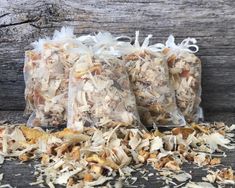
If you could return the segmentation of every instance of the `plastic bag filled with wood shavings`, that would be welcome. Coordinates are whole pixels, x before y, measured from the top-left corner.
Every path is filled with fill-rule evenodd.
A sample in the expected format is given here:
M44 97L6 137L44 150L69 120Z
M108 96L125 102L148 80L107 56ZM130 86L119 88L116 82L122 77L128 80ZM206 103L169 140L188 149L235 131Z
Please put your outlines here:
M135 98L130 88L129 78L122 61L116 58L117 54L108 47L112 46L108 41L101 43L102 39L94 45L91 50L84 46L80 51L82 52L80 59L76 62L71 70L69 82L68 121L68 128L72 128L78 130L83 130L84 125L93 126L135 126L137 125L142 127L141 122L140 124L138 113L136 109L136 105ZM100 48L96 48L100 42L103 46L103 50Z
M147 38L146 37L141 47L138 40L139 32L136 32L135 44L127 49L128 54L123 56L123 58L126 64L130 78L132 88L136 97L137 104L140 117L143 123L147 126L157 125L158 126L178 126L185 125L185 121L183 116L179 110L177 109L173 87L171 85L169 79L168 67L163 54L160 52L162 49L162 44L156 44L149 47L149 39L153 36L149 35Z
M166 54L170 73L170 78L174 87L176 95L176 101L179 108L185 117L186 121L191 122L198 122L199 120L203 120L203 112L200 106L201 98L201 62L199 58L195 55L199 48L196 44L196 39L190 38L184 39L181 43L176 45L174 37L170 35L166 43L166 47L162 52Z
M25 89L26 108L25 113L31 113L27 124L30 126L58 126L66 123L67 117L67 96L68 86L69 70L72 66L78 59L78 55L73 49L78 47L80 43L76 38L73 33L73 29L69 28L62 28L61 31L55 31L53 37L51 38L40 39L32 44L35 49L28 51L26 51L25 56L24 75L26 88Z

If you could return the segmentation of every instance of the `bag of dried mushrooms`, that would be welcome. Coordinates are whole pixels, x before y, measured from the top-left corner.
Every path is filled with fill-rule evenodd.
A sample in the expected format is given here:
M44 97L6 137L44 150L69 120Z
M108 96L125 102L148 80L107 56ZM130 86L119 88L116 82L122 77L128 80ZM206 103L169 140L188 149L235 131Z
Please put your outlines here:
M140 123L138 113L136 107L135 97L132 92L130 87L129 78L124 65L122 61L116 57L120 56L118 49L122 43L117 41L111 34L106 32L104 33L99 33L92 37L94 43L89 49L86 45L77 49L81 54L79 60L74 64L72 69L71 69L69 81L68 122L67 127L77 130L83 130L83 128L87 126L106 127L129 126L134 127L138 126L143 128L142 124Z
M200 108L201 96L201 62L199 58L195 55L194 55L199 49L196 43L196 39L192 38L188 38L183 40L180 44L176 45L174 37L170 35L166 43L166 47L163 51L164 54L166 54L170 73L170 78L176 94L176 99L177 105L185 117L188 122L198 122L199 120L203 120L203 114L201 106Z
M164 54L162 53L163 45L157 44L149 46L149 40L152 36L150 35L146 37L141 47L139 41L139 32L137 31L134 45L132 45L126 48L126 52L127 54L123 56L123 58L127 67L129 76L130 76L131 86L135 95L139 113L142 122L147 126L178 126L185 125L185 120L181 113L178 109L176 105L175 96L174 91L169 79L169 75L167 63Z
M80 45L80 44L73 33L73 29L69 28L62 28L61 31L55 31L54 36L51 38L40 39L32 44L34 48L34 50L26 51L25 56L24 72L25 86L26 84L25 93L26 105L25 114L31 114L27 124L30 126L58 126L66 123L67 119L67 105L68 85L69 71L73 64L78 59L78 55L72 50Z

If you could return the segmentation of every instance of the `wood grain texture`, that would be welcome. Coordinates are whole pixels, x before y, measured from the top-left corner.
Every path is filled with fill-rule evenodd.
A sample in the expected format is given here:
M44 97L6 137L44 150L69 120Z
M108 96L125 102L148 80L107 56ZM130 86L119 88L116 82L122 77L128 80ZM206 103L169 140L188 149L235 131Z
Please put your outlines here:
M213 112L208 112L204 115L206 115L205 122L223 121L224 122L229 125L234 124L235 120L235 117L233 112L215 112L211 111ZM27 119L28 118L23 116L23 111L0 111L0 123L2 122L19 123L26 123Z
M33 164L37 164L36 162L32 161L25 163L21 163L17 160L12 160L4 162L4 163L0 169L0 173L4 173L3 181L2 179L1 184L9 184L13 187L22 188L41 188L41 185L31 185L29 184L36 181L34 174ZM153 175L147 178L149 180L142 178L142 174L138 172L133 172L131 177L137 177L137 181L131 186L123 186L123 188L131 188L129 187L138 188L160 188L166 186L165 181L161 180L156 174L157 171L150 166L145 165L140 169L144 171L148 174L152 173ZM202 182L202 178L207 175L207 171L202 168L198 168L197 166L190 164L186 164L181 168L187 173L191 174L193 182ZM235 168L234 160L232 160L235 153L235 150L226 151L227 157L222 159L223 167L222 165L216 168L221 169L225 167L230 167ZM234 185L225 185L224 188L234 188ZM66 186L55 185L56 188L63 188ZM169 184L172 188L176 185ZM214 184L215 187L218 187L218 184ZM115 180L110 183L113 185ZM46 184L43 186L48 187ZM180 186L181 187L184 185Z
M0 0L0 106L0 110L22 110L24 107L24 84L22 70L24 58L24 51L30 48L30 43L40 37L53 34L54 29L58 29L62 26L74 26L76 34L86 34L103 30L107 30L116 35L129 35L133 37L135 30L140 30L140 36L142 40L144 36L150 33L154 35L153 42L164 42L169 34L173 33L179 42L184 38L190 36L198 39L200 50L198 54L203 63L203 106L206 112L221 112L226 111L235 113L235 55L234 51L235 47L235 0L200 0L202 1L184 0L155 1L147 0L83 0L17 0L13 1L7 0Z

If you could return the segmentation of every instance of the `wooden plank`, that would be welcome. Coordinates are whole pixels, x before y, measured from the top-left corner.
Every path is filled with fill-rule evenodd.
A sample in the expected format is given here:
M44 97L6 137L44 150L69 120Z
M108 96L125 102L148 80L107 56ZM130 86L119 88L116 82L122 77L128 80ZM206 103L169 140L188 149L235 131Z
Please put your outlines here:
M98 1L90 0L84 1L66 0L55 1L51 0L17 0L13 2L2 0L0 6L0 110L22 110L24 107L24 85L22 71L24 55L24 51L30 48L29 44L40 36L51 35L54 30L67 25L74 26L76 34L86 34L101 30L107 30L117 35L129 35L133 37L135 30L140 30L140 36L142 40L144 36L150 33L154 35L153 42L164 42L169 34L173 33L177 38L177 42L188 36L197 38L201 50L199 54L203 62L203 106L206 112L213 111L234 111L235 107L235 93L234 80L235 66L234 62L235 58L234 50L235 46L235 2L232 0L216 0L200 1L196 2L192 0L188 1L181 0L177 1L172 0L168 1L136 0L111 0L113 1L99 0Z
M235 122L235 112L216 112L210 111L212 112L206 112L205 115L205 120L206 122L221 121L226 123L229 125L234 124ZM0 122L4 122L19 123L26 123L27 121L27 117L24 117L23 112L24 111L0 111Z
M14 187L21 188L26 188L24 187L31 188L42 188L38 185L36 185L30 186L29 184L36 181L36 179L34 175L33 176L34 170L32 166L35 162L20 163L18 160L10 160L12 161L7 161L4 163L0 169L0 173L4 173L4 177L2 181L0 182L3 184L9 184ZM163 180L159 180L159 176L156 175L156 170L149 166L143 166L142 169L148 171L149 174L152 173L155 175L148 177L148 181L142 178L142 174L138 172L136 172L132 173L132 177L137 177L137 181L133 184L133 187L147 187L149 188L164 187L164 182ZM197 182L201 182L203 176L204 178L207 174L206 170L201 169L203 168L197 168L195 165L187 164L183 166L183 170L184 170L193 176L191 181ZM233 151L226 152L227 156L226 158L223 158L222 162L224 166L231 166L233 169L235 166L233 158L235 154L235 150L231 150ZM227 188L233 188L233 186L232 185L228 185L224 187ZM56 188L61 188L65 186L62 186L56 185ZM218 167L222 169L222 166ZM46 184L45 187L49 187ZM123 187L127 187L129 186L125 186ZM216 184L215 185L217 188Z
M25 123L27 122L27 118L23 116L23 111L0 111L0 122L18 123Z

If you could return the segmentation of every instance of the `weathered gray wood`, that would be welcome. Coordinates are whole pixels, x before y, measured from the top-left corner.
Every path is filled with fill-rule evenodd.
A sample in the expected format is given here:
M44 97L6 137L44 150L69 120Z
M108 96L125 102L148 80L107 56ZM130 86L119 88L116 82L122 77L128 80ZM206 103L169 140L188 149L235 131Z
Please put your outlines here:
M222 111L235 112L235 56L234 52L235 44L235 0L218 0L196 1L191 0L187 1L183 0L158 1L146 0L114 0L110 1L102 0L95 1L91 0L84 1L80 0L17 0L13 1L1 0L0 3L0 110L22 110L24 107L24 85L22 71L24 55L24 51L30 48L29 44L40 36L51 35L54 30L67 25L74 26L76 34L85 34L101 30L107 30L117 35L123 34L133 36L135 30L140 30L141 39L149 33L154 34L153 42L164 42L169 34L173 33L177 38L177 42L188 36L197 37L201 49L198 55L202 58L203 64L203 106L207 112Z
M27 122L27 118L23 116L23 111L0 111L0 124L5 122L6 124L7 122L14 123L25 123Z
M36 181L36 179L34 175L33 176L34 170L31 164L35 164L35 162L20 163L18 160L12 160L10 161L6 161L2 166L0 169L0 173L4 173L4 176L3 181L0 182L3 184L9 184L14 187L21 188L42 188L38 185L32 185L34 186L28 185L31 183ZM142 178L142 174L138 172L136 172L132 173L132 177L137 177L137 181L133 184L133 187L153 188L160 187L164 187L165 183L163 180L159 180L159 176L154 175L158 172L155 170L150 166L144 166L143 165L142 170L146 170L149 174L151 173L155 174L152 176L148 177L148 181ZM206 170L200 169L202 168L197 168L195 165L187 164L181 168L193 176L191 181L197 182L201 182L203 176L204 178L207 174ZM220 166L216 169L230 166L233 168L235 167L234 160L232 160L235 153L235 149L234 151L227 152L227 157L223 158L222 162L224 166ZM226 185L228 186L223 186L226 188L233 188L233 185ZM57 185L54 187L58 188L62 188L65 186L61 186ZM124 188L128 188L130 186L124 186ZM171 184L170 183L171 187L175 187ZM46 184L45 187L49 187ZM216 183L214 186L217 187ZM20 176L18 175L21 174Z
M234 124L235 122L235 117L233 112L216 112L210 111L212 112L208 112L204 115L206 115L205 121L208 122L218 121L222 121L229 125ZM20 123L26 123L28 118L23 116L23 111L0 111L0 123L3 122Z

